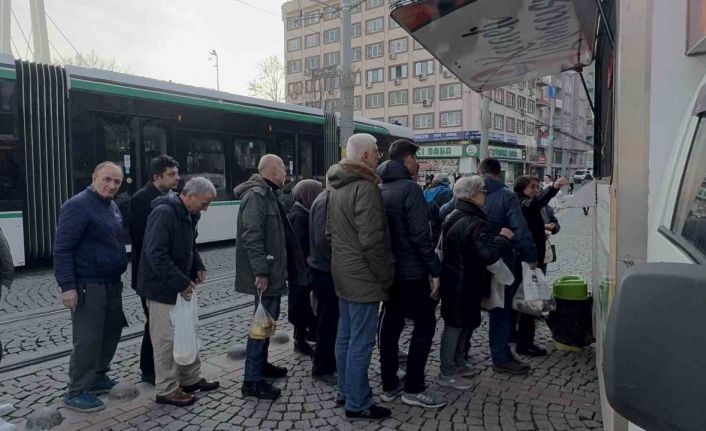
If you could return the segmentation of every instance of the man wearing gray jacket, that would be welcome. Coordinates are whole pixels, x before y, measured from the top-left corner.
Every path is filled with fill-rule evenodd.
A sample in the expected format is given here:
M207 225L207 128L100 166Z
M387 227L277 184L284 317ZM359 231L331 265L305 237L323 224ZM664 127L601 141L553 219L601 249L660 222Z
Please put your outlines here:
M255 296L256 307L261 293L263 306L274 319L279 319L281 296L287 294L287 278L297 281L297 277L306 277L304 259L286 215L285 210L278 197L279 191L285 183L286 171L282 159L275 155L267 154L260 159L258 167L259 174L255 174L251 178L234 189L235 198L241 200L237 221L236 262L236 292ZM274 366L267 361L269 339L263 340L248 338L243 385L241 391L243 396L253 396L257 398L273 400L279 397L281 391L264 379L284 378L287 374L287 368ZM306 284L306 280L300 280L302 285Z

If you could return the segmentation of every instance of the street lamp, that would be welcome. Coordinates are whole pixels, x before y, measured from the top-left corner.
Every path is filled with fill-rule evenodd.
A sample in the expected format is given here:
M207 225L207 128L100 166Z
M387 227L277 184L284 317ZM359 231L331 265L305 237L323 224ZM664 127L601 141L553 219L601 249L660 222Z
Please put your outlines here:
M219 62L218 55L215 49L213 49L208 53L210 54L209 61L215 58L216 77L217 79L217 90L220 91L219 78Z

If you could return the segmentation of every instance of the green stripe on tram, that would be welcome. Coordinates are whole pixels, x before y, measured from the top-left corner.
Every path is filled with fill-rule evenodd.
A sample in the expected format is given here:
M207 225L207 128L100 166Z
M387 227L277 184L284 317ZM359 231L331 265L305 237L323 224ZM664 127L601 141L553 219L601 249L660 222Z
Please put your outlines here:
M73 89L131 97L195 106L245 114L264 116L271 118L304 122L315 124L324 124L325 120L323 116L314 115L254 106L245 105L234 102L219 101L201 98L197 96L178 95L159 91L136 88L115 84L90 81L76 78L71 78L71 85ZM390 131L383 127L356 122L354 127L357 132L364 132L389 135Z
M269 108L245 105L234 102L219 101L190 96L166 93L154 90L141 89L114 84L81 80L83 79L71 78L71 85L72 89L111 94L121 96L138 98L215 109L226 111L267 117L271 118L319 124L324 124L324 118L319 116L280 110Z
M1 68L0 66L0 78L16 80L16 71L13 69Z
M239 205L241 201L239 200L235 200L231 201L215 201L210 204L210 206L224 206Z
M0 219L18 218L22 218L22 212L18 211L19 212L0 212Z

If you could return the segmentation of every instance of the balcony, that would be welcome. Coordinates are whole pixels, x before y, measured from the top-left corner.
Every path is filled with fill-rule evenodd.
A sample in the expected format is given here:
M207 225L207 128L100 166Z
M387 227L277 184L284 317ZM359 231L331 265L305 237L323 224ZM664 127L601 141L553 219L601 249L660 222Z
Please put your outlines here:
M537 106L549 106L549 98L543 93L545 92L539 92L537 96L536 103Z

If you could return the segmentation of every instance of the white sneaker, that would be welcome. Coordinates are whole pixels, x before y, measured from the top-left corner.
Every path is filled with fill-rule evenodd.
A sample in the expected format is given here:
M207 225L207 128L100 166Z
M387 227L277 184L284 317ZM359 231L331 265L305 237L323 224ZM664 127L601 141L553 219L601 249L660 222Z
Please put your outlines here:
M401 386L400 386L395 389L396 390L390 391L385 391L381 394L380 398L385 402L391 402L393 401L404 392Z
M450 387L455 389L462 390L468 389L472 387L472 383L466 379L460 376L448 376L440 375L439 377L438 384L441 386Z
M404 393L401 397L403 403L408 405L415 406L432 409L436 409L444 407L447 403L445 401L441 401L428 392L422 392L424 393L414 394Z

